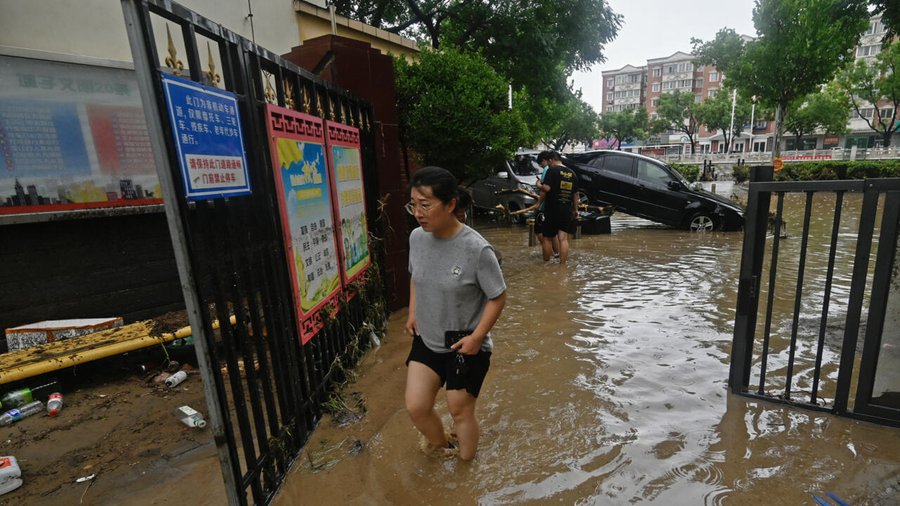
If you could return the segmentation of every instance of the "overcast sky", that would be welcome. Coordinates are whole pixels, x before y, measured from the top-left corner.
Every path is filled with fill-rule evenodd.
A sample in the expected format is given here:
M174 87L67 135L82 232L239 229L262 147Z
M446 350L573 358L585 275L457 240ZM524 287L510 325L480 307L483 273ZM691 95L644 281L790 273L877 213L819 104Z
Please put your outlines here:
M690 38L694 37L710 41L719 29L725 27L734 28L739 34L756 35L752 20L753 0L692 0L688 2L677 2L670 0L606 0L613 10L625 18L616 38L604 48L603 53L606 57L606 62L595 66L590 72L577 72L573 75L575 88L581 88L585 99L597 112L601 112L601 71L614 70L629 64L636 66L645 65L648 59L666 57L677 51L691 52Z

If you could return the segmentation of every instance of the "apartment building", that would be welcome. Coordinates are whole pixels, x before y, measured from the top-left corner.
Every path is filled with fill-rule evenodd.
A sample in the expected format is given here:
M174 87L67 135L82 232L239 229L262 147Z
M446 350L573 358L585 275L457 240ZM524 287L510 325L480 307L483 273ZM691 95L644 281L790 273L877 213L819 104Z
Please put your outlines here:
M651 118L656 117L659 100L663 94L677 91L694 94L698 102L714 97L720 92L725 76L713 65L700 66L694 63L692 55L680 51L666 57L648 59L646 65L638 67L627 65L623 68L601 73L604 85L603 94L602 113L644 107ZM848 124L849 133L844 136L817 134L807 136L799 146L788 134L784 140L784 149L789 150L826 149L840 147L880 148L883 140L869 128L865 120L875 117L891 117L894 109L889 101L862 107L859 114L852 112ZM772 150L774 139L774 122L763 116L755 116L744 127L743 131L732 139L732 152L766 152ZM880 51L885 29L880 16L873 16L855 51L856 59L871 61ZM690 153L690 145L683 133L667 132L645 140L642 150L662 153L677 150ZM701 126L695 139L697 152L725 152L724 137L721 132L710 131ZM892 145L900 142L900 134L896 134ZM747 42L751 37L743 36Z
M843 146L847 148L854 146L861 148L881 148L884 140L868 126L866 120L871 121L886 117L891 118L894 113L892 103L884 99L876 104L865 104L857 114L856 110L851 111L848 127L849 132L844 137ZM862 36L855 52L856 60L870 62L880 53L882 41L886 30L880 15L871 18L867 31ZM896 145L900 140L900 134L895 133L891 145Z
M603 73L603 80L604 84L602 94L603 112L615 112L643 107L645 101L646 67L636 67L627 65L620 69Z

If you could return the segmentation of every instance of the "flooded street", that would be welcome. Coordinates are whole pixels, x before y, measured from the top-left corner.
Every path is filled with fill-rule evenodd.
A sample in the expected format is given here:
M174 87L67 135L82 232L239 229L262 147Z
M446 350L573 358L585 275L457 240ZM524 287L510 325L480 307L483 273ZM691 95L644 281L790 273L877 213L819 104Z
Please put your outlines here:
M668 229L617 213L611 235L585 236L573 242L569 268L541 262L538 247L528 247L525 228L478 225L478 230L502 252L509 299L495 330L493 363L477 406L483 436L477 459L472 464L426 455L418 449L418 436L404 411L402 398L409 339L402 331L405 311L393 315L383 345L364 359L357 382L347 387L364 395L368 411L362 422L342 428L323 420L274 504L815 504L811 496L832 492L852 504L900 504L900 430L736 396L726 391L742 240L742 233L695 234ZM778 284L776 304L774 327L790 327L794 292L779 294L780 286L792 283L789 272ZM343 450L357 440L366 448L354 457ZM789 197L784 207L802 210L803 197ZM789 239L781 244L786 259L799 244ZM848 289L836 274L835 298ZM803 304L816 304L815 292ZM445 406L438 411L449 421ZM839 313L842 302L832 302Z

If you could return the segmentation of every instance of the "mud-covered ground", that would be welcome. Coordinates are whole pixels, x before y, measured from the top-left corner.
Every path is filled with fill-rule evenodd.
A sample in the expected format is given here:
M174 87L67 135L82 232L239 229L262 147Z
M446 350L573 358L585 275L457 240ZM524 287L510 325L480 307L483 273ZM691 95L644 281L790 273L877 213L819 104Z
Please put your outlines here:
M188 428L174 415L177 407L187 405L205 414L207 410L202 384L192 346L162 348L156 347L103 360L30 380L25 384L40 385L49 380L57 380L64 395L64 408L56 418L42 413L28 417L10 426L0 427L0 455L15 455L22 472L23 486L0 497L0 504L41 505L171 504L185 501L191 505L226 503L220 468L210 429ZM171 390L161 381L170 360L178 362L177 368L188 371L188 379ZM170 332L186 324L183 313L164 315L154 322L156 331ZM93 475L92 480L75 481Z

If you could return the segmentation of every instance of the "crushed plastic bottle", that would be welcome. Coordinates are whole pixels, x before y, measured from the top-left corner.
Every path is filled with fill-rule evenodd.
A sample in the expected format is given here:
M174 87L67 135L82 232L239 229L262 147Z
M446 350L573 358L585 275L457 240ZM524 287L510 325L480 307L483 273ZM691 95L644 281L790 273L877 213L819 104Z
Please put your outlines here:
M204 428L206 427L207 423L204 419L202 414L190 407L185 405L178 407L175 411L176 415L183 423L189 427Z
M21 419L39 412L43 410L44 406L43 401L33 401L17 409L15 408L8 411L1 415L0 416L0 426L5 426L21 420Z
M61 393L57 392L50 394L47 403L47 412L49 416L54 416L54 417L58 415L63 406L63 397Z

